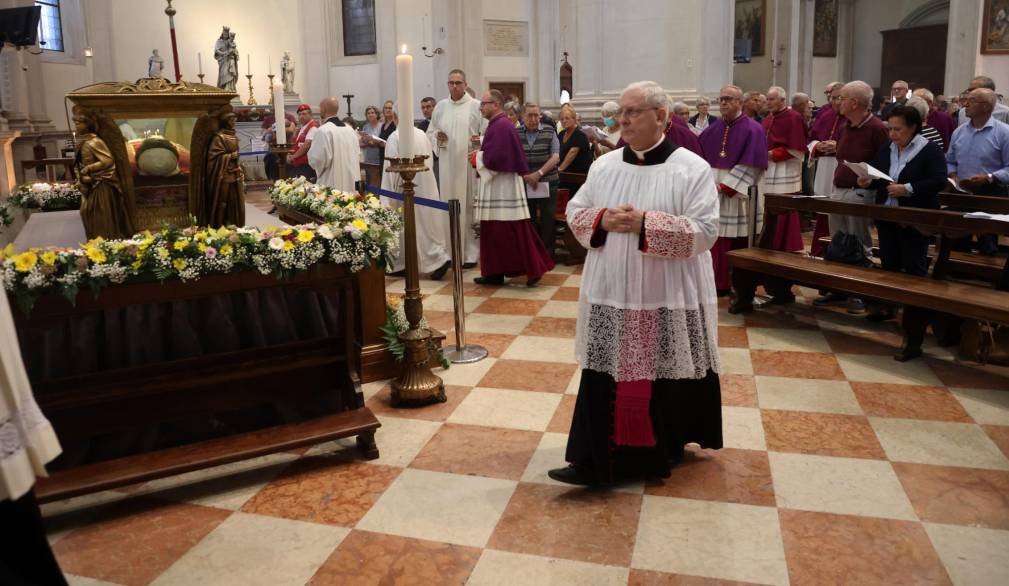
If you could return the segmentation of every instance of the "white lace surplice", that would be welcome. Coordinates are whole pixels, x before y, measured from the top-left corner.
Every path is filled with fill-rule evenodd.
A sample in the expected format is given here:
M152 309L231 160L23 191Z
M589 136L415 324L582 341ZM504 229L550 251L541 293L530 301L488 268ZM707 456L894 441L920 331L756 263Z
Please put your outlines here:
M0 293L0 501L8 499L15 500L21 497L33 486L36 476L46 476L45 464L60 454L61 449L53 429L36 404L23 364L9 304L6 295Z
M757 185L761 178L762 170L753 166L739 164L730 169L713 169L716 185L721 183L737 191L735 196L719 195L720 201L720 211L719 236L731 238L747 236L747 215L749 210L750 200L748 190L750 186ZM757 197L758 205L755 217L757 234L762 229L763 209L762 198Z
M619 381L666 379L697 379L720 370L717 348L717 299L709 250L718 236L719 201L710 167L702 158L680 147L661 165L639 166L623 162L621 149L608 153L593 163L585 183L568 205L567 218L573 234L588 250L582 281L577 328L576 355L582 367L609 374ZM645 212L645 252L640 251L638 234L608 233L604 245L593 249L591 237L604 209L628 203Z

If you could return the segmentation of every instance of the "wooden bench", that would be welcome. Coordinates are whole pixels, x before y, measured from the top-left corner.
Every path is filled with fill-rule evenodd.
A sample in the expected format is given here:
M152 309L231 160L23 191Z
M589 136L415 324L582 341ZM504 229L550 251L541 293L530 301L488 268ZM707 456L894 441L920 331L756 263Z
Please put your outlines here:
M983 255L971 252L954 250L950 252L949 268L951 275L961 275L991 283L996 282L1001 276L1006 258L1002 256ZM930 245L928 252L929 262L934 262L938 248L934 245ZM824 248L831 242L831 237L822 237L818 240ZM874 257L878 258L879 252L878 242L874 241L872 249Z
M962 317L1009 324L1009 293L1004 291L1009 262L1001 270L1002 280L993 288L949 281L952 238L967 234L980 233L1009 234L1009 224L993 220L964 218L962 212L893 207L871 204L861 204L819 197L767 194L765 198L766 222L757 248L735 250L728 253L733 272L734 297L729 312L744 313L753 310L753 298L757 285L762 282L778 303L792 301L791 284L795 283L842 292L865 298L953 314ZM792 210L866 217L914 227L924 233L938 235L938 246L930 278L837 263L806 256L770 250L768 246L778 214Z

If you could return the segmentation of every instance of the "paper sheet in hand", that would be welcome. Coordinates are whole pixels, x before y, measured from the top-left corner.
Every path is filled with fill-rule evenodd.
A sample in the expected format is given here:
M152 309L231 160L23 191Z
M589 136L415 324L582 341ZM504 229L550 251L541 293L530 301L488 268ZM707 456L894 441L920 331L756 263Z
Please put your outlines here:
M958 180L951 177L946 178L948 181L956 191L963 193L971 193L966 190L962 188Z
M538 182L535 188L531 188L526 184L527 199L544 199L549 197L549 182Z
M865 162L857 163L853 163L848 161L844 161L843 164L853 171L858 177L867 177L871 179L880 179L891 182L895 182L896 181L886 174Z
M586 136L591 140L593 139L598 140L606 140L607 136L605 132L598 127L588 126L587 125L580 128Z

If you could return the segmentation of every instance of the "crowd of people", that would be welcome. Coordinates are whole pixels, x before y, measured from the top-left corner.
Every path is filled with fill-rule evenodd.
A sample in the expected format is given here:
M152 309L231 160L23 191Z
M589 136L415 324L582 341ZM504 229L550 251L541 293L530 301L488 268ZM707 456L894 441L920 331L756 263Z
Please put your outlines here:
M807 93L788 94L781 86L749 92L730 84L719 91L717 117L707 97L696 100L693 111L685 102L668 100L663 136L672 144L693 152L708 162L718 196L719 220L711 252L717 296L732 294L727 252L747 246L751 236L762 229L763 205L752 193L814 194L834 197L846 202L937 208L939 191L955 187L975 194L1005 195L1009 177L1009 107L1001 104L992 79L978 75L963 93L951 99L897 80L884 100L865 81L833 82L824 87L824 103L819 107ZM440 101L426 96L421 102L422 120L413 121L430 149L432 174L421 190L426 197L461 200L464 267L480 266L479 285L500 286L509 278L523 275L532 287L554 264L558 192L575 199L590 173L608 154L627 146L628 115L617 102L606 102L598 113L601 127L586 125L572 103L563 104L556 119L534 102L521 103L492 89L478 98L458 68L447 77L448 97ZM366 119L358 128L337 118L338 102L328 97L321 106L322 124L315 123L309 105L298 108L299 129L291 127L293 172L342 189L355 188L358 162L381 166L398 129L393 101L366 108ZM925 275L929 238L910 228L834 214L817 218L810 253L865 261L873 255L873 226L877 235L883 269ZM446 274L449 236L436 214L425 214L420 237L421 269L437 280ZM805 252L803 218L794 212L777 217L769 242L774 250ZM867 307L863 300L828 291L814 302L819 306L845 303L849 312L877 320L893 319L892 307ZM870 164L894 177L898 182L866 182L843 162ZM919 356L923 332L912 331L896 359L906 360ZM996 237L983 235L974 244L982 255L996 252ZM791 300L791 291L771 292L778 303ZM831 238L829 247L819 243L823 235Z

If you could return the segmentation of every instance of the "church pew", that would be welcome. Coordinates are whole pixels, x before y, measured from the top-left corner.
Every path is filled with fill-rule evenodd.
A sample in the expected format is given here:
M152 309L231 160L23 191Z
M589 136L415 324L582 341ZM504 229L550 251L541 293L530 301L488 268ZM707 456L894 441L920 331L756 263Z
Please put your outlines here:
M974 233L1009 234L1009 224L993 220L965 218L961 212L850 203L832 199L790 195L768 194L765 198L765 223L758 247L731 251L728 256L733 272L732 277L735 296L729 309L730 313L745 313L753 310L752 301L757 285L762 282L778 303L791 301L791 284L798 283L811 287L837 291L869 299L932 310L975 320L1009 324L1009 289L1006 282L1009 274L1009 260L1001 271L1001 278L994 289L983 286L949 281L952 238ZM937 235L939 242L931 276L921 277L828 261L813 257L768 250L777 215L791 210L841 214L890 221L916 228L924 233Z
M559 243L563 253L558 255L558 260L567 265L575 265L584 263L587 252L573 235L567 223L566 216L566 207L570 197L569 189L558 189L557 203L555 217L561 231L561 239ZM583 185L588 174L560 172L560 181L576 185Z

